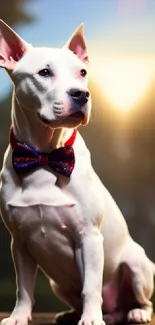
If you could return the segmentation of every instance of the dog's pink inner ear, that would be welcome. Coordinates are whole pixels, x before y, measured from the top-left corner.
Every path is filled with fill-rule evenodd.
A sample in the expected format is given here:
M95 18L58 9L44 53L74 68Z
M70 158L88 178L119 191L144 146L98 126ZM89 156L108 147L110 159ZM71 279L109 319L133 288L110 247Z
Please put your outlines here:
M22 56L23 56L26 51L28 47L28 44L23 40L8 26L4 23L5 22L0 21L0 66L5 68L8 70L13 70L15 66L16 62L18 62Z
M68 48L76 54L83 62L87 62L88 61L88 57L86 45L83 37L81 36L83 35L75 35L71 40L69 44Z
M8 44L4 41L6 40L2 40L1 42L0 57L0 66L5 68L9 70L13 70L15 65L23 55L24 54L26 50L24 46L15 42L11 42L11 48L9 43L9 47Z
M88 61L87 45L86 47L86 45L84 36L83 31L83 25L81 24L76 30L73 34L69 40L66 44L65 47L72 51L74 54L78 56L80 60L81 60L85 63L89 62Z

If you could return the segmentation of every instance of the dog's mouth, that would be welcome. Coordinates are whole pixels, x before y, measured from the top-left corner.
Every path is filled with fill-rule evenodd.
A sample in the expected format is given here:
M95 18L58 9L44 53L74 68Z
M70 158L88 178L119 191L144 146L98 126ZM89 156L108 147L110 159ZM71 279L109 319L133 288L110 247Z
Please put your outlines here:
M85 125L86 123L86 118L85 114L81 111L77 111L77 112L71 114L66 117L65 116L64 122L65 120L66 124L71 125L79 126L80 124Z
M72 118L72 117L75 118L73 117L78 118L82 120L85 118L85 117L84 113L80 111L78 111L68 116Z
M88 121L87 122L87 118L83 112L79 111L78 111L74 113L69 116L69 119L72 119L78 122L80 122L81 125L86 125Z
M84 113L80 111L78 111L65 117L61 120L62 124L64 120L69 122L72 121L76 121L74 122L80 124L85 125L85 120L86 118ZM43 116L38 112L37 111L37 116L41 122L47 125L56 124L57 124L57 121L53 121Z

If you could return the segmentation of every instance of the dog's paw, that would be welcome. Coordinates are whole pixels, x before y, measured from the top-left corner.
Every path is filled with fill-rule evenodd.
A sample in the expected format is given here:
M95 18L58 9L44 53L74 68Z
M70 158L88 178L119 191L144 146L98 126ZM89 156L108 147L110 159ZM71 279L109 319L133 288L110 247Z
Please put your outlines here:
M93 317L90 317L86 318L81 318L81 319L78 323L78 325L105 325L105 322L101 319L100 319Z
M10 317L3 319L0 323L0 325L28 325L28 322L32 320L31 317L31 316L26 315L22 314L18 314L16 315L11 315Z
M146 323L151 322L151 317L150 315L146 310L142 309L134 309L130 311L129 310L127 318L129 323L139 324L140 323Z

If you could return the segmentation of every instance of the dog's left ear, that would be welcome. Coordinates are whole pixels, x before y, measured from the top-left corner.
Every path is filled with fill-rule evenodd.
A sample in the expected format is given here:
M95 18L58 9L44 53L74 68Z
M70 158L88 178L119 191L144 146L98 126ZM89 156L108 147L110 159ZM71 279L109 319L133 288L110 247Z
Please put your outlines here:
M89 62L88 61L88 57L87 48L84 36L83 29L84 25L82 23L75 31L72 35L68 42L65 44L65 48L67 48L73 52L85 63Z

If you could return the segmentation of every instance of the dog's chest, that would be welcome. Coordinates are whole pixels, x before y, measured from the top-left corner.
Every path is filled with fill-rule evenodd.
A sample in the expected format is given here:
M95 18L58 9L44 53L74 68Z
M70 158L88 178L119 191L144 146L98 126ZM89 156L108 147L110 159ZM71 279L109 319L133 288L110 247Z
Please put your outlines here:
M12 216L13 223L16 225L16 229L24 231L24 233L31 237L31 231L34 239L34 234L43 236L45 234L56 231L58 232L63 229L67 229L68 234L77 240L79 235L88 225L99 225L103 214L103 202L102 191L96 175L90 179L81 178L77 175L64 187L61 182L61 187L50 185L50 174L48 175L43 173L42 177L36 176L40 182L38 182L32 186L25 186L23 191L17 192L9 202L10 209Z
M78 241L85 229L94 225L99 226L101 219L103 216L103 199L102 184L93 170L91 166L90 161L86 161L86 164L84 168L77 162L75 169L70 180L63 177L58 178L56 185L52 173L48 170L43 170L39 169L32 173L31 177L28 177L23 180L23 184L22 191L19 189L9 202L12 216L11 217L17 231L20 232L21 237L38 242L44 242L45 237L50 237L54 239L56 235L54 242L63 244L64 238L71 238L71 240ZM58 241L57 236L62 238Z
M42 203L25 206L20 206L10 205L11 218L13 222L15 232L21 241L25 242L34 258L47 274L58 282L62 279L62 272L69 274L69 278L73 279L73 275L78 278L77 266L76 266L74 253L76 245L79 246L83 234L94 225L99 226L103 212L103 202L99 198L93 186L89 186L89 190L85 187L81 188L80 194L75 186L75 191L69 185L68 189L58 191L59 196L55 204L48 204L46 200L50 198L50 189L48 189L47 196L42 197ZM51 268L51 263L56 266ZM57 270L62 270L59 275ZM51 203L53 199L51 194ZM42 189L42 193L44 193L43 188ZM46 201L43 202L45 197Z

